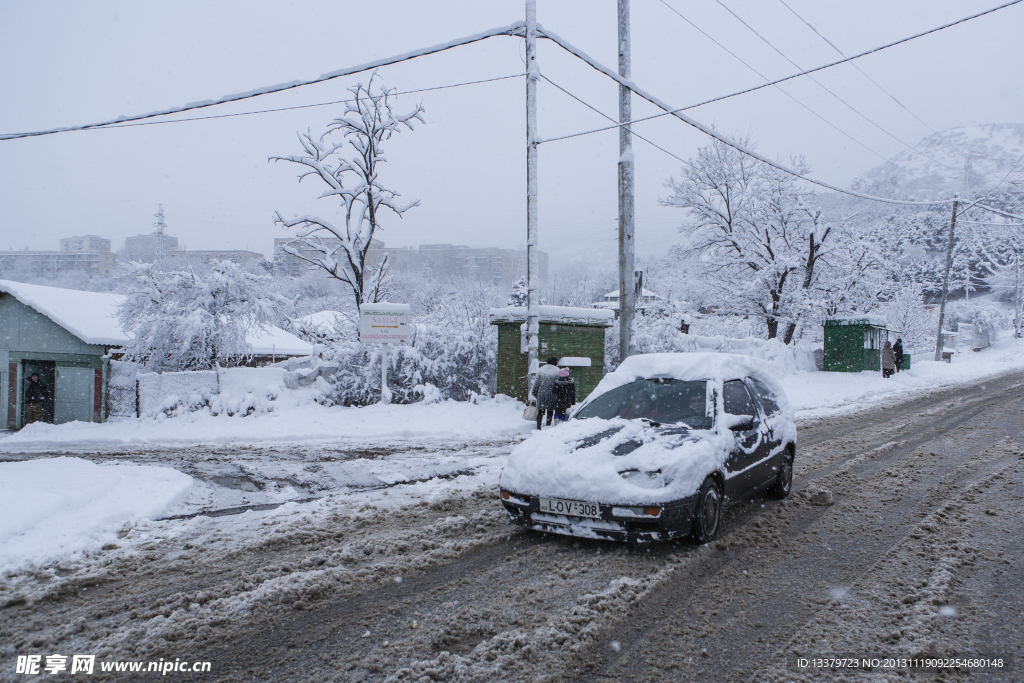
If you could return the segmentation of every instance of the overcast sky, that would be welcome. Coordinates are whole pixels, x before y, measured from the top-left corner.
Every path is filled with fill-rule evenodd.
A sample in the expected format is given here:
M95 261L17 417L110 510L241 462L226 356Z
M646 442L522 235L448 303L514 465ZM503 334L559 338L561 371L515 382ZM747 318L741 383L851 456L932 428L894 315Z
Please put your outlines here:
M328 72L514 22L524 17L522 1L219 2L0 2L0 133L10 133L86 123L151 111ZM246 116L60 134L0 143L0 248L57 249L59 237L87 233L109 237L117 248L128 235L151 232L157 205L163 203L171 233L190 249L245 248L270 255L273 237L288 235L272 224L272 212L332 214L315 184L296 182L296 169L267 157L299 153L296 130L321 132L342 107L334 105ZM389 247L444 242L482 246L515 246L525 243L524 81L514 78L400 97L400 110L422 100L427 123L388 144L384 184L422 205L399 219L387 217L381 237ZM806 78L783 88L822 119L774 88L691 110L688 114L727 133L749 134L770 157L806 156L814 177L842 186L931 132L848 64L817 74L822 83L889 133L881 131ZM1024 3L857 61L859 66L935 131L963 124L1021 122ZM540 146L540 247L564 263L576 258L605 263L615 254L617 133L609 131ZM657 0L632 0L633 80L676 107L757 85L764 80ZM998 4L997 0L785 1L847 56ZM503 36L379 70L387 85L404 91L522 73L523 40ZM538 0L538 20L607 65L616 65L616 3L612 0ZM677 211L657 206L665 181L681 163L639 140L635 141L637 238L640 253L651 253L676 240ZM722 0L782 53L804 68L835 60L839 55L778 0ZM665 1L766 77L779 78L797 70L713 0ZM616 117L616 85L549 42L540 42L541 73L604 113ZM362 74L181 116L207 116L342 100L347 88L370 77ZM601 127L606 120L543 81L539 90L539 128L545 138ZM664 118L637 125L636 130L681 157L689 158L707 138L676 119ZM634 97L634 117L657 113L654 107Z

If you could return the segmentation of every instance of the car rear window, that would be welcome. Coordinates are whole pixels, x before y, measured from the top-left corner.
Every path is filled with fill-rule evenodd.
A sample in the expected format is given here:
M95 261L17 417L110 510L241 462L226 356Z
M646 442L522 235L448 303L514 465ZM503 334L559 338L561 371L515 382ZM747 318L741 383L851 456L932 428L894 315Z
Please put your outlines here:
M644 418L663 424L685 424L695 429L709 429L713 423L706 404L706 381L684 381L672 379L653 378L637 380L600 396L580 410L576 418L587 418L596 417L606 419L617 417L628 419Z

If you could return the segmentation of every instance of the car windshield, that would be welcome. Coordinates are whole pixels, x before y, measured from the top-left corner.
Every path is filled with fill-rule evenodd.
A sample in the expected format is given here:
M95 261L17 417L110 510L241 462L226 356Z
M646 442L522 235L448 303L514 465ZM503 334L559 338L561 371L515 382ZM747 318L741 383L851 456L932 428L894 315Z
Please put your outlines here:
M629 419L644 418L660 424L684 424L695 429L711 429L712 419L707 408L706 381L686 381L664 378L639 379L601 395L581 409L575 417L584 419L594 417L608 419L619 417Z

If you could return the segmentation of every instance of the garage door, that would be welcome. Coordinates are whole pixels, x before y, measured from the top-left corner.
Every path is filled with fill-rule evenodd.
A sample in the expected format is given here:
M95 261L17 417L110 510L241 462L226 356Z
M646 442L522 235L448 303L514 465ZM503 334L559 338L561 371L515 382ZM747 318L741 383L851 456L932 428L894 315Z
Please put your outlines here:
M56 371L56 382L54 424L58 424L73 421L91 421L93 417L93 408L92 404L93 394L94 370L90 368L84 368L57 366Z

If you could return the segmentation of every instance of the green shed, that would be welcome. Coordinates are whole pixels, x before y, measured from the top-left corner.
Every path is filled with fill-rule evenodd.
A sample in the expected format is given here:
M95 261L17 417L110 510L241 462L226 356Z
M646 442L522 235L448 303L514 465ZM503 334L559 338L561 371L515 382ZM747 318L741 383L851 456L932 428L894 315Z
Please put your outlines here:
M581 402L599 383L604 374L605 332L613 324L614 314L612 310L553 306L539 306L539 355L540 363L553 356L565 360L564 365L570 367L577 386L577 401ZM526 324L527 307L508 307L490 310L490 322L498 328L497 392L525 402L528 389L528 362Z
M829 319L824 322L824 371L843 372L881 371L881 349L889 334L885 319L879 316L864 315Z

